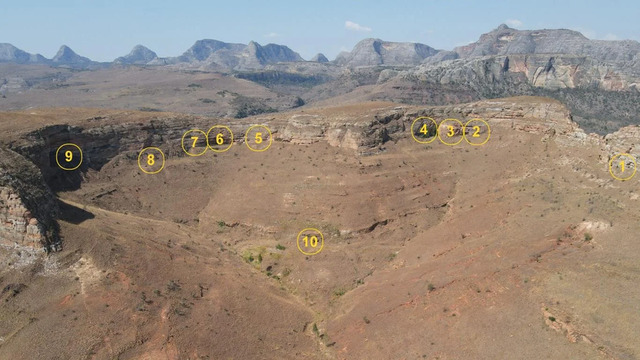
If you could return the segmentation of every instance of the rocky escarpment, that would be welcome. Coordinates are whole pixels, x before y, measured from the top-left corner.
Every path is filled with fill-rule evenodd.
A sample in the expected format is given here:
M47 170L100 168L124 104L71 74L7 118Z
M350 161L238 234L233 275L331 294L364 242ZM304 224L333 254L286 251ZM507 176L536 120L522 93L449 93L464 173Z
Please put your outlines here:
M635 125L624 127L613 133L605 136L606 148L610 156L621 153L626 153L635 157L637 161L640 161L640 126Z
M570 112L561 102L535 97L516 97L445 106L391 106L387 103L375 108L353 106L328 110L313 109L226 121L193 116L175 115L152 116L132 122L116 121L109 116L95 117L74 125L50 125L15 137L6 144L12 149L28 158L40 168L45 179L55 190L76 188L83 179L82 174L92 170L97 171L118 155L135 156L144 147L159 146L168 157L185 155L181 148L181 139L185 131L196 128L206 131L213 125L220 124L228 125L233 132L236 142L242 142L244 133L249 126L256 124L265 124L272 130L274 140L302 144L326 140L333 146L345 147L360 152L369 152L384 145L388 141L406 136L412 121L419 116L428 116L438 120L450 117L461 119L483 118L516 130L543 134L548 132L585 141L603 138L597 135L587 135L573 120ZM77 172L63 171L56 166L54 155L58 146L68 142L74 143L82 148L84 156L83 164ZM613 135L609 138L620 138L622 135Z
M301 114L296 113L283 118L261 118L277 127L276 139L302 144L325 140L331 145L352 149L361 154L365 154L383 150L386 142L392 140L397 140L406 136L413 120L421 116L427 116L439 121L448 118L456 118L463 121L475 118L490 120L493 124L519 131L556 136L567 145L573 144L600 143L603 138L595 134L586 134L573 120L570 112L562 103L548 99L533 97L517 97L503 99L487 100L456 105L423 107L409 106L402 106L377 109L369 113L363 113L357 116L351 116L347 114L333 114L329 116L311 111Z
M265 124L271 129L275 140L299 144L325 141L333 146L351 149L357 154L364 155L384 151L388 142L406 138L412 121L419 116L430 116L438 121L448 118L457 118L464 122L473 118L482 118L504 131L521 131L539 134L564 146L590 145L637 153L640 142L638 127L626 128L606 138L593 134L588 135L574 122L568 109L559 102L537 97L519 97L491 100L458 105L425 107L407 106L394 106L387 103L376 103L332 109L317 109L255 117L229 122L192 116L163 115L127 122L107 116L95 117L70 125L51 125L19 135L5 144L25 157L4 149L2 172L2 212L5 225L5 238L16 243L56 248L55 203L46 183L54 190L78 189L88 172L97 171L118 156L133 162L142 148L152 146L160 147L168 158L185 156L180 144L184 132L190 129L201 129L205 131L215 124L228 124L235 135L235 142L242 143L242 136L250 125ZM83 148L84 160L78 171L63 171L57 167L53 156L58 146L71 141Z
M10 150L0 148L0 245L18 247L22 249L43 249L47 251L58 250L60 246L60 241L56 219L58 214L57 203L53 194L45 182L38 168L32 163L20 155Z
M85 126L64 125L50 125L24 134L16 140L12 140L8 145L17 152L25 156L40 168L46 181L55 191L73 189L77 188L83 180L83 174L90 170L99 171L102 166L119 154L137 154L142 148L150 146L160 146L168 157L181 153L180 142L183 132L192 127L208 126L204 120L193 117L167 116L169 117L156 117L143 121L120 123L115 123L108 117L99 117L88 120ZM79 146L83 152L83 161L78 171L65 171L59 168L55 161L55 154L57 147L65 143L73 143Z
M619 69L614 65L601 62L585 56L575 55L522 54L500 55L466 59L458 59L426 64L397 74L400 78L444 85L457 84L468 84L481 93L486 89L491 91L502 90L509 90L514 91L519 89L509 89L509 80L516 80L515 84L522 83L535 87L553 90L558 89L584 87L595 87L605 90L617 91L630 90L637 90L638 78Z
M615 41L591 40L576 31L564 29L517 30L503 24L488 33L483 34L478 41L465 46L458 47L453 50L462 58L476 57L490 55L537 54L569 54L585 56L596 60L630 66L637 68L640 52L640 43L631 40Z

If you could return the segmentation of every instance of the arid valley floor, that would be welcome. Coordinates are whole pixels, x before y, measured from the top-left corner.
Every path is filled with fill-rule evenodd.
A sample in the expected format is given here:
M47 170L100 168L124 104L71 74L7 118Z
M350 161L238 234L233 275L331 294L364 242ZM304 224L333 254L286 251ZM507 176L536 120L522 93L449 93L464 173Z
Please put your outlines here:
M332 359L394 358L407 359L547 358L552 359L634 359L640 354L636 335L640 333L637 240L640 212L637 182L614 180L606 170L609 153L638 144L638 137L585 135L570 119L568 110L558 102L541 98L521 97L442 107L421 107L375 102L299 110L230 121L233 131L240 134L254 123L270 126L275 142L265 153L250 152L240 139L226 152L189 158L180 147L181 129L212 127L216 119L176 114L75 108L45 109L0 113L3 143L23 154L49 151L48 144L75 140L88 158L105 159L100 168L88 168L80 185L48 173L58 191L63 250L43 257L2 249L0 358L192 359L303 358ZM439 119L482 117L491 125L491 138L484 146L431 144L421 145L412 139L408 127L421 114ZM142 174L136 163L137 152L151 141L167 153L166 167L157 175ZM296 249L296 232L312 225L326 235L323 252L307 257Z

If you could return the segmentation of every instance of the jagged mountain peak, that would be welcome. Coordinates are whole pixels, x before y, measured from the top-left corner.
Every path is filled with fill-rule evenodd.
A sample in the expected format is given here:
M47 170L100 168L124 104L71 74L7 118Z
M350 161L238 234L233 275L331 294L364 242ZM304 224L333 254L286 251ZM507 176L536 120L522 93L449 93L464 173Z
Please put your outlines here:
M323 54L321 53L319 53L312 57L310 61L314 62L325 63L329 62L328 58Z
M136 45L127 55L120 57L114 60L114 63L125 64L146 64L156 59L157 59L157 54L148 48L142 45Z
M69 65L84 65L89 64L94 62L88 58L79 55L66 45L62 45L59 49L57 53L52 59L53 63Z
M40 54L31 54L18 48L11 44L7 43L0 43L0 62L9 62L23 64L44 64L49 61Z

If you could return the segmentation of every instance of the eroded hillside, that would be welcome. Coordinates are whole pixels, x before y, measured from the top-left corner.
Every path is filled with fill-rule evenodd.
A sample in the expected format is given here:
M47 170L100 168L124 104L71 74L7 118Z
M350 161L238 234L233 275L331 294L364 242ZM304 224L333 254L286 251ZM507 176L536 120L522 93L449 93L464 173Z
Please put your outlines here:
M640 213L637 177L623 182L613 179L607 169L610 156L626 151L640 158L637 126L604 137L584 134L561 103L543 98L519 97L440 107L413 106L374 102L263 115L240 120L223 120L179 114L85 109L43 109L0 114L3 144L40 168L44 179L59 197L62 251L26 257L19 247L2 247L0 356L16 359L58 358L182 359L186 358L451 359L504 358L634 358L640 355L635 339L639 332L637 234ZM491 139L483 146L416 143L411 136L411 123L421 115L435 120L484 118L491 127ZM181 136L191 128L206 130L216 124L229 125L237 140L227 152L190 157L181 150ZM85 160L77 172L62 172L50 163L50 152L64 142L75 142L83 149ZM165 168L155 176L142 173L136 164L139 150L156 145L168 155ZM244 146L242 135L254 123L269 126L275 141L267 151L256 153ZM318 255L306 256L297 250L296 234L305 227L315 227L324 233L324 248Z

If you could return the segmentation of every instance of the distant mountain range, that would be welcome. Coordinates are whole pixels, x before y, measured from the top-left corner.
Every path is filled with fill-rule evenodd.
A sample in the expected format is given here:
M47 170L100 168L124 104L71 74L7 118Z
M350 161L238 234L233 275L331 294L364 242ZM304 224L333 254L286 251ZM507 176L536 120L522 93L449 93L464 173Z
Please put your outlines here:
M218 40L204 39L197 42L180 56L175 57L161 58L153 51L141 45L135 46L129 54L117 58L112 62L97 62L79 55L66 45L61 46L58 52L51 60L39 54L30 54L8 43L0 43L0 63L37 64L78 68L95 68L113 65L180 65L190 67L200 67L212 70L243 70L260 69L267 65L282 62L300 62L305 61L300 55L284 45L273 44L261 45L253 41L246 45L242 44L226 43ZM318 53L316 62L329 62L324 55Z
M489 33L483 34L478 41L465 46L457 47L451 51L437 50L425 44L406 42L390 42L377 39L365 39L356 44L352 51L341 53L331 62L322 54L318 54L309 61L320 63L326 63L349 67L376 66L416 66L422 64L432 64L448 60L477 58L487 56L557 54L587 57L592 60L622 65L632 68L635 75L640 75L640 43L630 40L616 41L590 40L578 32L564 29L524 30L513 29L503 24ZM81 68L102 67L112 65L176 65L182 67L210 70L246 70L261 69L271 64L299 62L305 61L300 55L286 46L275 44L261 45L253 41L247 44L228 43L210 39L197 40L182 56L161 58L153 51L141 45L135 46L129 54L117 58L111 63L96 62L77 54L64 44L52 59L48 59L39 54L30 54L8 43L0 44L0 62L24 64L40 64Z
M10 44L0 44L0 63L35 64L75 68L97 68L135 65L158 66L209 71L269 71L305 73L312 76L337 77L341 68L373 68L388 67L377 80L378 84L394 78L448 86L459 84L483 89L486 96L504 92L503 88L525 83L536 87L549 89L597 87L606 90L640 90L640 42L628 40L616 41L590 40L578 32L565 29L517 30L503 24L491 31L481 35L478 41L449 51L435 49L425 44L409 42L390 42L377 39L365 39L356 44L351 52L342 52L332 61L319 53L308 62L287 46L275 44L261 45L253 41L248 44L229 43L210 39L198 40L180 56L159 58L155 52L141 45L135 46L129 54L116 58L113 62L101 63L79 55L64 44L51 60L39 54L30 54ZM315 65L303 67L292 67L302 63Z

